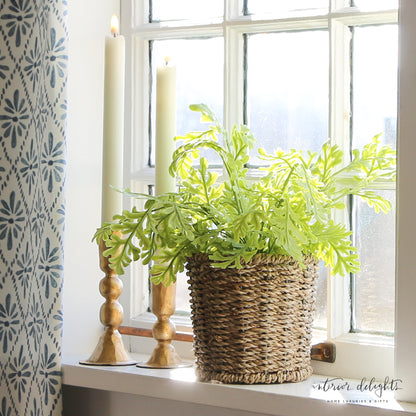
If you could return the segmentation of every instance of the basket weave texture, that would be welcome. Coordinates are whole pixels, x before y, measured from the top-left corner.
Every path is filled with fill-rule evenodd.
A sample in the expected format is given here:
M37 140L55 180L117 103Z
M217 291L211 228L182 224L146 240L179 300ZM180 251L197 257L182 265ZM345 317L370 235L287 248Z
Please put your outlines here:
M305 257L304 262L306 268L301 268L293 258L286 256L273 256L257 255L241 269L222 269L212 267L207 255L197 254L188 259L187 268L191 298L192 319L194 335L194 349L199 380L206 381L216 380L225 383L240 383L245 384L266 383L299 382L309 377L312 373L310 362L310 345L315 301L316 281L318 273L317 261L312 257Z

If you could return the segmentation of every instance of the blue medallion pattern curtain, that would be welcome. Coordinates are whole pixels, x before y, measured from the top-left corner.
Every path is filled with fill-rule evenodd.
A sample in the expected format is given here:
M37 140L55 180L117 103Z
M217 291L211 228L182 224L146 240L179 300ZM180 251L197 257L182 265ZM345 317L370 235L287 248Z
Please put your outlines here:
M0 416L36 416L57 415L62 413L60 357L62 322L61 298L63 265L63 239L64 215L63 194L65 175L65 146L67 51L66 0L0 0Z

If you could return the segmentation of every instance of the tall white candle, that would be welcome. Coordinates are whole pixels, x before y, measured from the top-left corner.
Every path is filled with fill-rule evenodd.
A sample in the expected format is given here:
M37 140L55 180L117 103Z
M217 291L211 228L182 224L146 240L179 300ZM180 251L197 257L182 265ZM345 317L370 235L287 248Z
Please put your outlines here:
M108 222L112 220L113 215L121 213L122 209L122 195L110 187L122 188L123 184L123 144L124 122L124 89L125 67L125 41L124 37L119 35L119 28L117 16L113 16L111 20L111 32L112 36L107 36L105 40L105 65L104 88L104 112L103 135L102 200L102 222Z
M156 167L155 176L156 174L155 194L158 195L168 192L173 192L176 190L175 185L175 178L171 177L168 170L172 160L172 154L175 149L174 137L176 133L176 67L171 65L169 59L165 57L165 63L157 68L156 93Z

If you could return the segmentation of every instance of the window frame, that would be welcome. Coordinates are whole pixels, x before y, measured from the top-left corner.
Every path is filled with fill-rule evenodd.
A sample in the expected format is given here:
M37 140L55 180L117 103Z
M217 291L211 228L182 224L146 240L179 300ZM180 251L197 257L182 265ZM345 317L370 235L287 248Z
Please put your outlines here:
M181 37L192 37L202 34L224 36L224 124L226 128L243 123L244 79L243 67L244 53L243 35L272 30L328 29L330 40L330 102L329 135L332 142L345 149L350 139L349 114L350 107L349 96L350 71L349 64L350 25L369 24L397 23L399 12L389 10L378 12L361 12L354 8L344 7L345 0L330 0L329 14L301 18L287 17L277 22L271 18L260 20L252 16L242 16L243 0L225 0L224 21L198 22L197 26L184 22L175 25L171 22L147 22L148 10L148 1L130 0L122 5L122 32L126 36L127 62L126 108L132 108L131 112L126 111L125 136L125 154L131 156L126 160L125 181L134 191L145 192L153 180L153 169L148 167L147 144L146 140L149 124L148 100L150 83L149 64L148 41ZM357 333L347 333L350 327L350 317L346 311L349 295L349 277L342 278L338 276L328 278L328 333L317 331L314 335L319 339L329 339L337 344L338 357L335 364L313 362L314 370L318 373L344 377L357 378L370 375L382 379L394 372L394 339L387 337ZM125 311L125 320L129 325L151 328L154 321L153 315L147 311L149 295L145 280L133 276L147 276L146 268L135 262L127 273L124 292L120 298ZM191 330L190 321L180 317L173 318L179 330ZM143 353L143 341L130 339L132 349L140 348ZM124 206L129 207L132 202L126 197ZM190 347L180 351L188 357ZM343 213L337 213L338 218L347 221Z
M416 76L415 72L416 64L416 27L413 22L416 15L416 2L409 0L399 0L399 80L398 133L398 163L397 200L396 282L395 357L395 371L394 376L402 380L403 389L397 392L396 396L398 400L416 402L416 361L414 357L414 347L416 343L416 304L414 297L416 290L416 280L414 276L413 256L416 245L416 194L414 184L415 171L416 143L414 139L414 133L416 129L416 120L414 113L416 106Z

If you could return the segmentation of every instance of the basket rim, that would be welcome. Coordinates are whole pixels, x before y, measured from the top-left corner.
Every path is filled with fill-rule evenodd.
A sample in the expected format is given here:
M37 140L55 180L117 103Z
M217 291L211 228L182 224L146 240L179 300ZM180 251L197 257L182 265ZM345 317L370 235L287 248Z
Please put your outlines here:
M315 256L311 254L303 255L302 263L291 256L283 254L277 254L257 253L246 263L244 259L241 259L242 268L246 268L255 267L260 264L281 265L289 265L295 267L299 267L305 269L310 265L315 265L319 263L319 259ZM209 254L205 253L195 253L187 258L187 263L190 261L196 261L202 263L208 263L211 265L216 262L209 258ZM229 269L239 270L239 268L233 267L227 267L225 268L212 266L213 268L222 270Z

